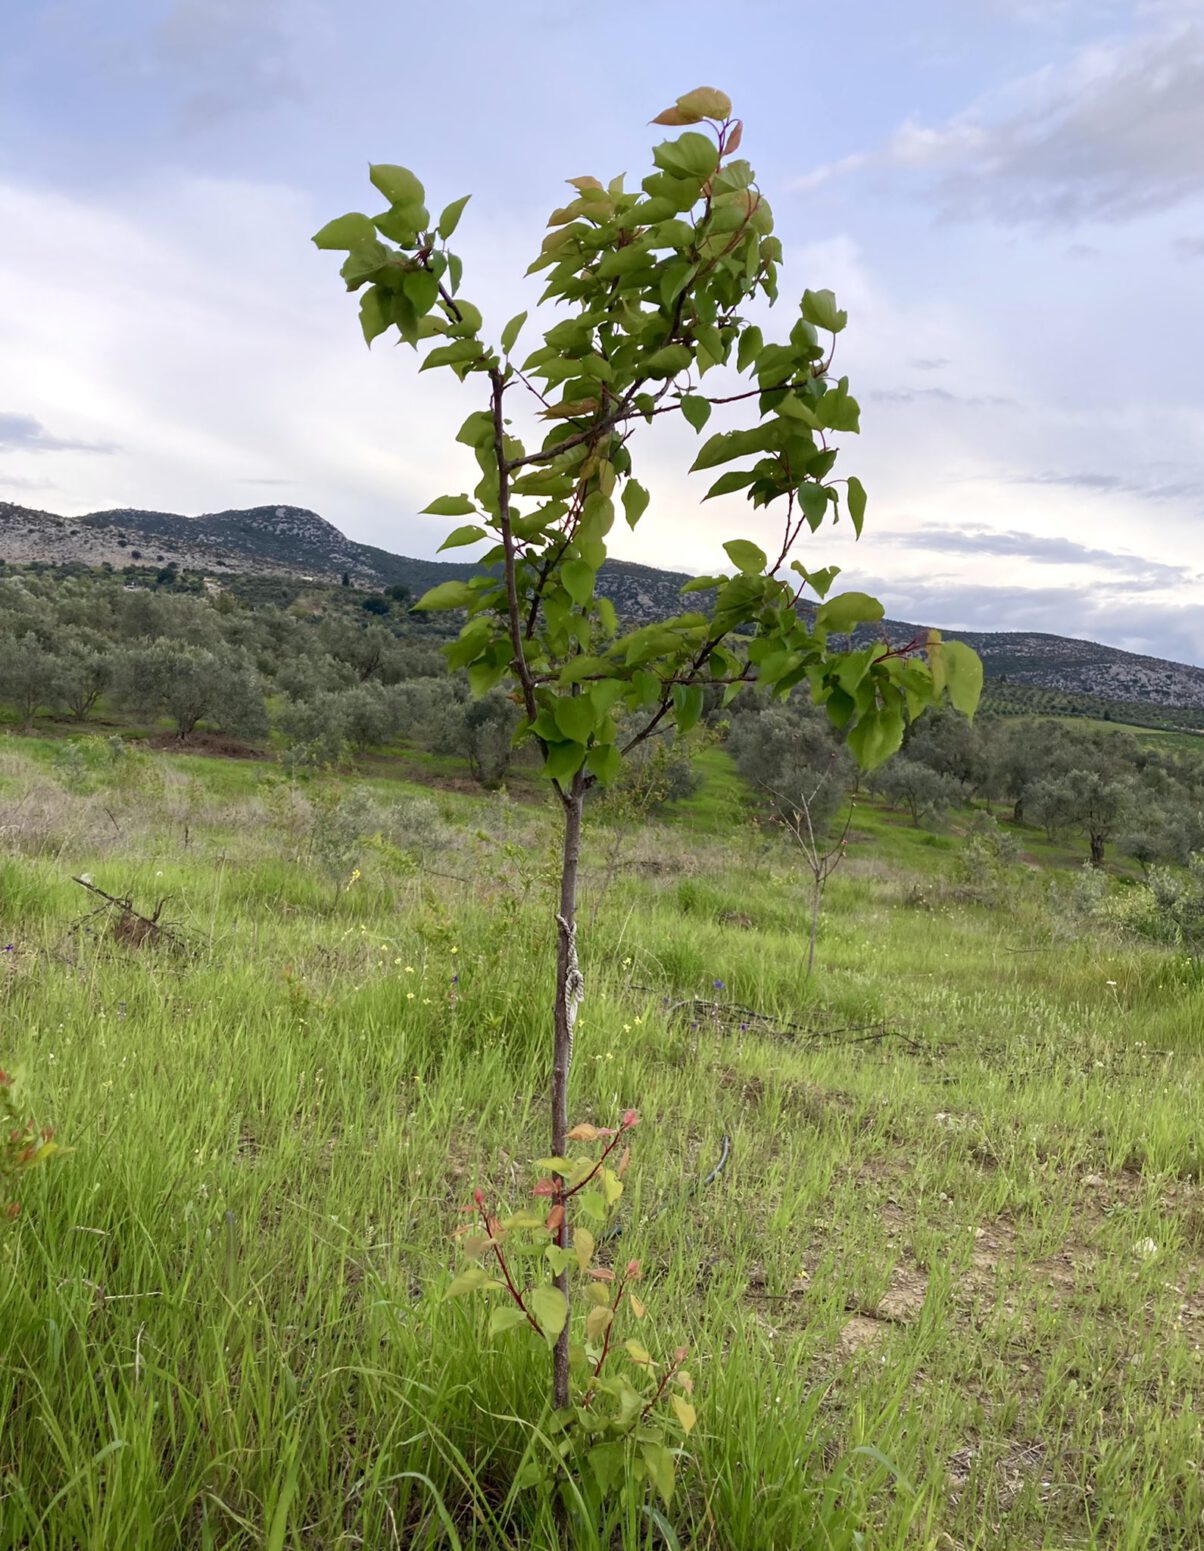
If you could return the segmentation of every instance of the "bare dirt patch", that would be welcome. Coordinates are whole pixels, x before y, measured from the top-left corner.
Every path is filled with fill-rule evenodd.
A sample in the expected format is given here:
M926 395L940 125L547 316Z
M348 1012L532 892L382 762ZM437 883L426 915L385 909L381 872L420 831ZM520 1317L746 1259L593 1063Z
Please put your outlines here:
M183 738L171 733L157 734L146 740L145 746L159 750L218 758L241 760L260 760L266 757L264 751L222 734L200 731Z
M854 1357L861 1351L867 1348L876 1346L886 1334L887 1326L882 1322L874 1318L858 1315L850 1319L839 1333L837 1340L837 1349L840 1357L846 1361Z

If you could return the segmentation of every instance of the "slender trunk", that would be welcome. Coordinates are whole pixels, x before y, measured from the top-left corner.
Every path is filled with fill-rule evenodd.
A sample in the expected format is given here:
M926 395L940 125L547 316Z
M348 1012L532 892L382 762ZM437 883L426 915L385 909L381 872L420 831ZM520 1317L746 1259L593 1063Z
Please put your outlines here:
M578 1006L583 996L583 984L578 962L576 940L577 889L584 797L584 779L579 773L565 796L560 900L557 917L558 939L552 1082L552 1155L564 1155L568 1125L568 1088L573 1048L573 1032ZM569 1327L567 1323L556 1343L553 1359L553 1405L558 1409L567 1407L569 1400ZM562 1248L569 1244L569 1228L567 1214L556 1235ZM567 1301L569 1292L567 1271L555 1279Z
M1104 864L1104 837L1094 832L1090 832L1090 858L1092 867L1101 868Z
M813 969L815 955L818 923L822 897L822 881L818 874L814 878L808 957L806 974L809 979Z

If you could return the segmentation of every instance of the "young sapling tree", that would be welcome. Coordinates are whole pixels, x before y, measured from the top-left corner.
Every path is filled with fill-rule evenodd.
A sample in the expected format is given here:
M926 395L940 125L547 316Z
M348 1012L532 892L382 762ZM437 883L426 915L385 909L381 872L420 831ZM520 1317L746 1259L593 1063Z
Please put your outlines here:
M529 314L519 311L494 337L462 287L462 259L450 246L468 197L457 198L432 221L421 181L403 166L373 165L369 177L388 207L376 215L346 213L315 234L319 248L343 251L342 278L360 297L360 322L367 342L393 331L423 356L420 370L446 370L481 394L456 436L476 461L473 490L438 496L425 511L459 520L443 549L488 542L477 576L439 584L418 601L418 609L463 611L467 620L447 654L478 695L507 684L523 714L519 736L535 740L558 804L562 827L551 1067L551 1155L565 1159L574 1024L584 990L577 934L577 890L586 792L617 779L625 757L668 724L684 735L699 721L707 686L722 686L725 702L751 681L783 696L803 683L846 735L857 761L872 768L898 749L906 722L947 695L969 713L977 700L982 671L970 650L929 633L909 651L874 645L834 652L828 642L884 615L881 604L858 591L829 596L837 568L810 569L792 554L800 535L843 513L860 535L867 499L857 477L833 477L839 436L859 429L859 409L846 377L834 372L836 341L847 320L830 290L806 291L783 340L768 341L749 313L756 302L776 300L782 250L769 205L741 151L743 128L724 92L706 86L685 94L653 121L682 132L654 147L652 171L633 189L620 178L574 177L529 272L544 276L540 301L561 313L523 358L516 347ZM627 630L605 592L604 567L618 513L634 531L651 503L632 461L636 433L678 415L700 435L722 405L726 427L706 436L691 468L719 472L705 499L742 491L756 514L772 507L779 535L770 555L746 535L724 545L735 574L699 577L686 584L689 606L671 618ZM570 1339L565 1272L559 1269L533 1313L553 1345L553 1404L570 1403ZM571 1243L569 1185L559 1172L556 1225L549 1263L562 1263ZM820 602L806 620L796 606L808 587Z
M809 791L801 787L789 797L768 788L770 798L784 828L799 851L811 878L810 916L806 973L809 979L814 967L820 912L827 882L846 857L849 832L855 807L855 797L850 797L844 824L833 838L814 819L821 791L832 773L829 765Z

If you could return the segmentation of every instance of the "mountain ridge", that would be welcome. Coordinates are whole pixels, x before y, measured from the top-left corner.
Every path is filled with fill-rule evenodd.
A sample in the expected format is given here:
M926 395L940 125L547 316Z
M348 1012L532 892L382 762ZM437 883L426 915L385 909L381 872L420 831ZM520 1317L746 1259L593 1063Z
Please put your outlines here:
M472 563L415 559L351 540L326 519L306 508L278 503L193 516L120 507L74 518L0 501L0 561L16 564L173 565L182 570L201 570L219 580L224 575L280 575L319 582L347 580L370 589L402 584L415 595L441 580L468 577L476 568ZM981 654L988 680L1165 708L1204 709L1204 668L1050 633L950 631ZM607 591L622 618L640 623L681 610L680 588L690 575L613 559L604 567ZM926 626L886 619L864 637L905 641Z

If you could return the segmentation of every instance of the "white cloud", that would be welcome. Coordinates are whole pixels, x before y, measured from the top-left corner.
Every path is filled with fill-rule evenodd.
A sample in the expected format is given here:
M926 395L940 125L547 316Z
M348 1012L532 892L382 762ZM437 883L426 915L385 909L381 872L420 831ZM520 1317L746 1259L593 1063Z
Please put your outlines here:
M81 441L52 433L34 415L0 410L0 451L16 451L42 454L50 452L77 452L110 453L117 449L110 443Z
M1204 194L1204 33L1197 6L1193 22L1170 12L1170 21L1145 32L1083 47L1063 66L1048 65L939 124L910 118L877 150L856 152L801 176L795 186L808 189L872 168L923 176L929 196L952 218L986 217L1011 224L1061 225L1090 221L1122 221L1169 208Z
M237 486L246 479L293 481L298 498L363 537L401 549L426 544L400 516L425 504L449 478L450 434L465 411L454 383L413 377L413 358L401 359L385 344L368 353L359 335L354 299L342 294L336 263L310 246L309 236L324 217L305 196L282 186L184 178L134 190L122 208L0 183L0 385L0 400L53 427L70 426L74 440L117 444L118 450L102 461L71 453L14 446L5 461L12 483L53 471L71 513L115 504L192 511L246 504Z
M435 494L474 483L472 458L451 439L478 397L442 373L416 374L416 357L381 340L369 354L358 335L354 299L341 292L336 259L311 248L308 234L332 212L296 189L264 182L162 177L107 203L0 184L0 227L10 236L0 254L0 402L66 440L116 445L104 459L66 449L7 452L0 499L50 478L62 495L39 503L70 513L129 505L194 512L257 504L276 485L356 538L404 553L430 555L444 534L445 521L415 515ZM1152 565L1204 561L1196 523L1187 523L1182 493L1159 501L1157 540L1143 541L1151 504L1131 470L1160 487L1190 484L1203 425L1199 413L1152 402L1137 376L1123 378L1134 402L1080 402L1016 343L1018 309L997 315L935 288L916 295L871 268L857 243L843 237L786 251L784 300L768 327L784 333L803 285L832 285L853 316L836 360L864 401L864 435L849 441L845 459L871 489L866 543L854 545L847 522L804 543L809 562L846 565L851 585L872 564L890 612L955 624L966 600L1001 576L1025 578L1025 555L909 541L919 527L1026 529L1102 548L1139 550L1132 575L1150 581ZM653 490L654 503L636 535L616 534L617 553L642 563L703 572L725 566L721 541L745 532L769 548L780 522L733 497L701 505L710 477L685 474L698 443L688 428L661 423L632 442L639 474ZM492 320L504 319L531 301L521 280L526 244L516 229L469 216L460 236L472 296ZM1080 614L1026 595L994 628L1016 628L1039 606L1050 629L1089 628L1115 642L1124 627L1111 591L1109 615L1083 604L1093 573L1088 565L1057 596L1080 598ZM1054 470L1055 480L1020 487L1033 471ZM1104 485L1085 486L1075 469L1097 470ZM1168 605L1177 601L1173 577L1166 576Z

